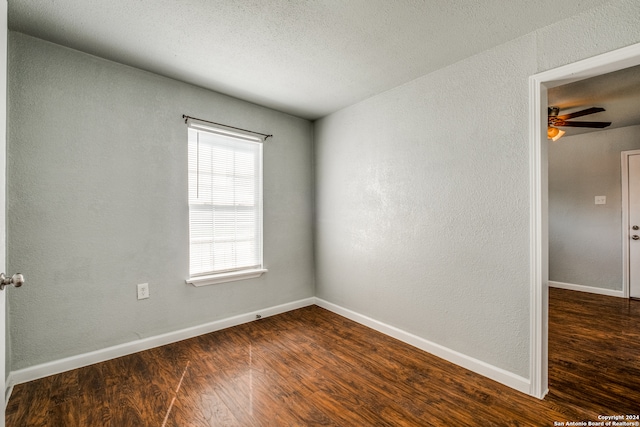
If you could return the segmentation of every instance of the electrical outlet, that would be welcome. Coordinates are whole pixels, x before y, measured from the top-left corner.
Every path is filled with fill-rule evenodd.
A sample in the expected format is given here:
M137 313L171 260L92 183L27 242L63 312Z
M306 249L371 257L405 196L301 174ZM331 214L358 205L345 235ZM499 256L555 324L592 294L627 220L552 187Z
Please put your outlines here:
M137 284L137 298L138 300L145 299L149 298L149 287L148 283Z
M595 204L598 205L602 205L606 204L606 196L595 196Z

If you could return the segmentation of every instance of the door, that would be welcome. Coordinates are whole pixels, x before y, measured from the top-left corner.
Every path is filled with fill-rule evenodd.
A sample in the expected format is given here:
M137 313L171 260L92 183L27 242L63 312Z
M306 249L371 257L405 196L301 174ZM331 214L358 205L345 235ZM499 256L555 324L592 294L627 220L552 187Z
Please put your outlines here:
M635 298L640 298L640 154L637 154L628 156L628 199L629 237L629 281L630 297Z

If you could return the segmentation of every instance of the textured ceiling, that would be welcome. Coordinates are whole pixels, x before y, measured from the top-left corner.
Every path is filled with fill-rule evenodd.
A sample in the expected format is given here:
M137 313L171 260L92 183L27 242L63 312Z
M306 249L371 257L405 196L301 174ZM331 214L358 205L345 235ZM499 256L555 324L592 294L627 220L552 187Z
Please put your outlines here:
M460 60L600 4L604 0L446 0L128 0L10 0L9 5L9 29L27 34L122 63L194 84L305 118L315 119Z

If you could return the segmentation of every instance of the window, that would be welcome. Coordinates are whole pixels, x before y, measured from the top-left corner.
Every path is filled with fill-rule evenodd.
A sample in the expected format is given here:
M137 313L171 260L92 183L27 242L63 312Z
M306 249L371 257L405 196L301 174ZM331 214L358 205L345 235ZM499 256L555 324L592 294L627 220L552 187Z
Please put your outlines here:
M256 277L265 272L262 261L262 139L255 136L190 121L188 129L188 185L190 248L190 277L186 282L199 286Z

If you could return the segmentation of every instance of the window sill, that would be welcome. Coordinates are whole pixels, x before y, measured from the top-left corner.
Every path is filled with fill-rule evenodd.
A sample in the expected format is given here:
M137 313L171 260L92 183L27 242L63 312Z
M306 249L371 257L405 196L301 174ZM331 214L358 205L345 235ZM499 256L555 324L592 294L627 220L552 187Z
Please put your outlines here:
M205 276L193 277L186 280L186 283L198 287L223 283L254 278L260 277L263 274L269 270L265 269L254 269L252 270L248 270L236 272L218 274Z

